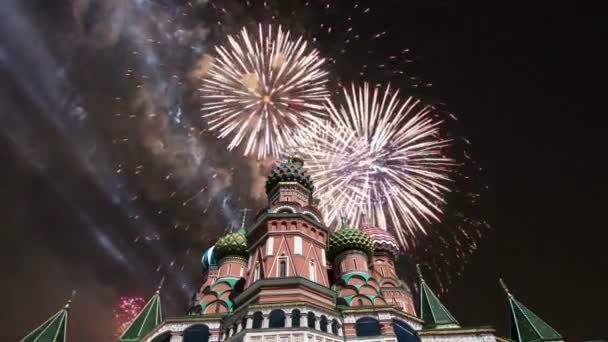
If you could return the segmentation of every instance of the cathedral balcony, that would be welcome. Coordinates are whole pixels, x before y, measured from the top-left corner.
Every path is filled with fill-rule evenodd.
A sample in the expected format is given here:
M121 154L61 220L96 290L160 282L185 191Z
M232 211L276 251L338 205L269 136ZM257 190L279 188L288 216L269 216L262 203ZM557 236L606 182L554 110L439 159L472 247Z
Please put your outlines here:
M334 310L328 310L312 306L306 303L285 303L281 305L254 305L238 310L224 322L222 329L222 340L239 341L284 342L309 341L320 341L331 342L342 341L343 332L340 314Z

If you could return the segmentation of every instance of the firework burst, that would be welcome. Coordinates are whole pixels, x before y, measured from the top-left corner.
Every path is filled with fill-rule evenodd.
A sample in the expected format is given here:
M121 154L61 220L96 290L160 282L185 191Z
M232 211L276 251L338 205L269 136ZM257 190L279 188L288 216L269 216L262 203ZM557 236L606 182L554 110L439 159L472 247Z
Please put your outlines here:
M265 30L260 24L256 35L252 35L244 28L237 37L229 36L227 45L215 48L216 55L203 80L201 90L203 97L202 111L211 131L218 131L219 138L232 137L227 149L231 150L244 143L244 155L255 155L259 158L279 155L293 134L295 128L318 122L324 118L323 102L328 94L325 85L327 81L327 72L322 69L324 62L316 49L311 49L302 37L292 40L289 31L284 31L280 26L275 29L269 25Z
M129 326L137 316L143 308L145 304L145 300L141 297L121 297L120 301L114 311L114 322L116 326L115 337L118 338Z
M343 89L344 101L338 109L329 99L326 106L332 124L318 125L307 130L300 136L298 149L307 161L306 166L315 182L327 224L336 223L342 214L349 218L350 224L358 226L362 214L366 214L370 222L384 229L393 228L403 246L410 246L415 233L425 233L425 223L440 222L445 193L449 191L450 174L456 164L454 160L445 156L443 151L450 146L450 140L440 137L441 120L434 119L434 108L411 97L402 98L388 86L383 91L365 84L361 87L353 85L349 89Z

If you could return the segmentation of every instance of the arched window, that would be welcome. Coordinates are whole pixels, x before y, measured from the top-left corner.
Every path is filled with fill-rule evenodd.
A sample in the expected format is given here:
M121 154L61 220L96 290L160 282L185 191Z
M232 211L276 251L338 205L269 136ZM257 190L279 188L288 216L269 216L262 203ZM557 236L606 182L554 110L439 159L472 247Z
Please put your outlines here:
M328 320L326 316L324 315L322 315L320 321L320 330L324 332L328 332Z
M357 261L354 257L353 259L354 269L357 270Z
M358 337L373 336L377 336L381 335L380 332L380 326L378 320L370 317L364 317L356 320L356 336Z
M314 282L316 282L316 270L315 263L312 259L310 262L309 269L309 279Z
M256 262L254 270L254 274L253 279L254 282L259 280L260 278L260 272L261 274L260 266L259 262Z
M162 334L153 339L152 342L170 342L171 337L171 333L170 332L166 332Z
M259 312L255 312L253 316L253 323L252 328L255 329L262 329L263 315L262 313L258 311Z
M337 320L335 319L333 320L332 321L331 328L332 332L334 335L338 335L339 324Z
M286 259L281 259L279 263L279 277L286 277L287 268L287 264Z
M420 340L416 334L415 330L409 325L404 321L393 319L393 328L398 342L420 342Z
M269 319L269 327L272 328L281 328L285 327L285 313L281 310L276 309L278 310L275 310L271 311Z
M358 306L363 306L363 300L360 298L358 298Z
M241 329L246 329L247 322L247 318L245 316L241 321Z
M313 312L308 312L307 316L308 324L308 328L312 328L313 329L315 328L316 318Z
M183 342L208 342L210 335L208 326L204 325L194 325L187 328L184 332L183 338Z
M294 309L291 313L292 327L300 327L300 318L301 314L299 310L298 309Z

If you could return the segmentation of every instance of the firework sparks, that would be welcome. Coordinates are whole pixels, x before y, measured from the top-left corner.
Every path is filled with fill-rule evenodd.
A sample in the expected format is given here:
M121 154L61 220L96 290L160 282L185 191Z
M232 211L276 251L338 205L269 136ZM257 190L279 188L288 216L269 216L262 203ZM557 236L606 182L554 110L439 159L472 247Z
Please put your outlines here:
M115 337L118 338L129 326L141 311L145 304L145 300L141 297L121 297L119 303L117 307L114 311L114 322L116 326Z
M450 146L450 141L440 137L441 121L433 118L434 109L411 97L403 99L388 86L383 91L376 88L372 90L367 83L360 87L353 85L350 90L343 89L344 103L338 108L329 100L327 104L331 124L306 130L299 138L300 143L297 147L307 160L306 166L315 182L327 224L336 223L340 212L349 217L352 225L358 226L362 214L366 214L372 223L384 229L393 227L401 243L406 247L411 245L411 237L420 232L425 233L425 223L440 221L445 193L449 191L450 174L456 162L444 155L444 150Z
M310 49L307 42L301 37L292 41L289 31L284 31L280 26L276 29L269 25L265 30L260 24L256 35L250 35L245 27L237 37L229 36L227 46L216 47L216 57L203 80L201 90L204 102L202 109L211 131L219 131L219 138L232 137L227 149L231 150L245 142L245 155L255 155L259 158L279 155L293 134L295 128L321 121L324 117L323 102L328 94L325 84L327 83L327 72L322 69L325 60L320 57L317 49Z

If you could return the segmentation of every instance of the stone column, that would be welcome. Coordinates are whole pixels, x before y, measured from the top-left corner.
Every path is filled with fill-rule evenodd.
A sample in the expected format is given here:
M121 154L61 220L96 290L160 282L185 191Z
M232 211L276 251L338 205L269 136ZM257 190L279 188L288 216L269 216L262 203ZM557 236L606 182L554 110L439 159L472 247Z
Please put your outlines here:
M265 329L269 327L269 317L266 315L265 314L263 320L262 324L262 328Z
M242 325L240 322L237 326L237 333L241 332L243 330Z
M301 327L307 328L308 326L308 315L306 314L302 314L300 318Z
M319 317L315 317L318 318L315 321L315 330L321 331L320 330L320 319Z
M183 332L171 332L171 335L170 342L182 342L183 340Z
M251 317L247 317L247 321L246 326L247 329L252 329L253 323L253 318Z
M341 325L340 324L337 328L337 332L338 336L341 336L339 337L343 336L343 329Z
M287 313L289 314L286 314L285 325L285 327L290 328L292 325L292 320L291 313Z

